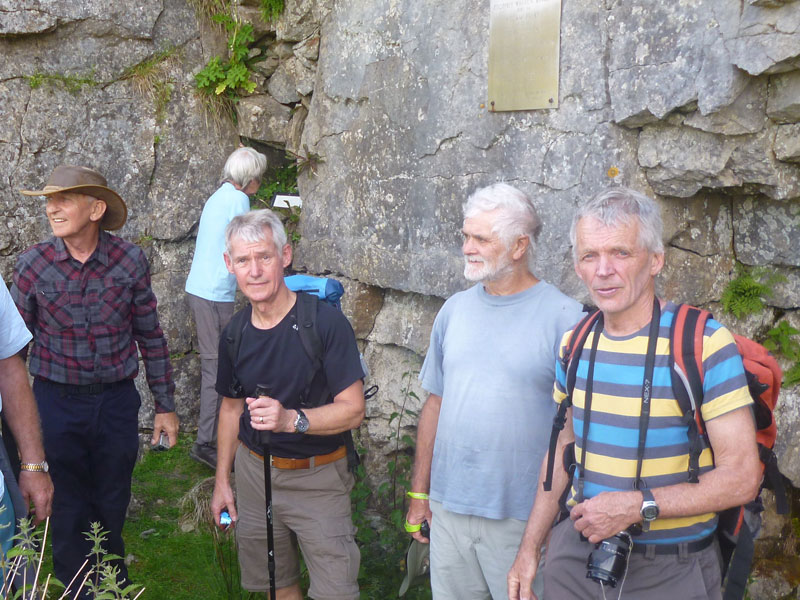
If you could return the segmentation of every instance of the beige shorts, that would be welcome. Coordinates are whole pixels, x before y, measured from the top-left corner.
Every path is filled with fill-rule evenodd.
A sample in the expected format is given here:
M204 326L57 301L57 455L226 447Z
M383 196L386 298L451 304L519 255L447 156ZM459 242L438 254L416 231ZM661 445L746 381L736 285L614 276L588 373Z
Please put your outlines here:
M298 549L302 552L309 571L311 585L308 594L311 598L329 600L359 600L357 579L361 555L355 541L355 529L351 516L350 493L355 479L347 468L347 459L343 459L315 468L292 470L272 469L273 525L276 571L276 588L282 588L297 584L300 575ZM249 591L267 591L269 587L263 462L240 444L235 457L237 508L239 515L236 531L242 586Z

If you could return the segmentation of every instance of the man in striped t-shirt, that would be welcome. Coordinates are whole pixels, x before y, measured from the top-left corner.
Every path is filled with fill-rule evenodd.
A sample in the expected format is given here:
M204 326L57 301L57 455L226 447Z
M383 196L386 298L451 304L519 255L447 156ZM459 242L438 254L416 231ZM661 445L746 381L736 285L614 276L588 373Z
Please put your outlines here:
M602 314L580 353L571 407L556 449L556 462L559 466L565 445L574 441L577 467L571 483L565 471L556 468L551 492L538 492L516 560L509 574L509 598L527 600L530 579L535 575L539 550L558 512L558 498L568 484L570 517L553 527L543 574L545 598L603 598L603 585L587 577L587 558L597 543L627 530L633 543L626 571L621 571L614 597L647 598L721 598L721 573L714 537L718 511L748 502L757 495L760 474L751 404L742 362L730 332L712 319L707 322L703 346L704 393L700 407L711 446L701 452L699 484L687 483L689 441L681 409L673 395L669 365L669 333L676 306L655 296L655 278L664 264L660 210L653 200L628 189L605 190L580 209L573 220L571 239L576 270ZM553 397L558 404L566 397L566 373L558 360ZM561 356L569 339L568 333L561 342Z

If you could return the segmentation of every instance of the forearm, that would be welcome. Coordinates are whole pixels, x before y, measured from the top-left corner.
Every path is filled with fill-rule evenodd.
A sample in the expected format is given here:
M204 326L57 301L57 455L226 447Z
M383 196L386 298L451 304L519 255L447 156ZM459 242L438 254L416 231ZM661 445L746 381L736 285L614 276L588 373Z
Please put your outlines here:
M223 397L220 407L218 422L217 441L217 461L216 478L217 482L229 485L231 469L233 465L236 449L238 445L239 420L244 408L244 400L238 399Z
M310 409L304 409L304 413L309 421L308 434L319 435L333 435L359 427L365 415L365 406L363 394L363 382L359 380L337 395L333 403ZM290 431L294 431L294 420L291 420ZM290 411L294 419L297 411Z
M418 423L414 465L411 480L411 490L416 492L429 493L432 458L442 399L439 395L430 394L422 409Z
M39 416L37 406L29 384L25 365L20 356L16 355L0 361L0 393L3 403L3 415L10 428L18 447L22 462L31 463L37 463L45 460Z

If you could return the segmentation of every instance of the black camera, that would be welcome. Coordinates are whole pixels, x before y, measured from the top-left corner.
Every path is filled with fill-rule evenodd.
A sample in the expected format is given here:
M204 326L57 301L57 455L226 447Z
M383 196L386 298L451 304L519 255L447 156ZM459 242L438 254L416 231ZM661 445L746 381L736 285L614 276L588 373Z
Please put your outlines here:
M590 554L587 561L587 572L586 577L595 581L615 587L625 574L630 553L633 547L633 541L629 532L623 531L596 544L594 549Z

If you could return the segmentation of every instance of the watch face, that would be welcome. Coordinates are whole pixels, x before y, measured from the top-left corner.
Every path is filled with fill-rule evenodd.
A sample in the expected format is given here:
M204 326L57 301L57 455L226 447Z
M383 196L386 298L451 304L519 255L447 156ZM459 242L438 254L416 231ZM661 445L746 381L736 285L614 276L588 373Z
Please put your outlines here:
M296 431L299 433L304 433L308 430L309 426L309 422L306 416L302 412L298 412L297 420L295 424Z
M651 521L655 520L658 516L659 512L659 508L655 502L645 502L642 507L641 514L642 518L646 521Z

